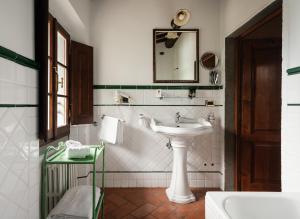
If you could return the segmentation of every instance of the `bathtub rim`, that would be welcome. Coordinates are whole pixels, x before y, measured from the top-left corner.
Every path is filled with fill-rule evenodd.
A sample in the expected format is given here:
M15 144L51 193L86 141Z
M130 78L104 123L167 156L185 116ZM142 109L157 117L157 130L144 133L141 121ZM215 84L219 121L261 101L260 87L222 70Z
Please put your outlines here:
M287 198L298 199L300 203L300 192L239 192L237 191L233 192L213 191L211 192L207 192L205 196L205 209L208 202L217 212L217 213L225 219L231 219L231 218L228 214L225 208L225 203L228 198L233 197L276 197Z

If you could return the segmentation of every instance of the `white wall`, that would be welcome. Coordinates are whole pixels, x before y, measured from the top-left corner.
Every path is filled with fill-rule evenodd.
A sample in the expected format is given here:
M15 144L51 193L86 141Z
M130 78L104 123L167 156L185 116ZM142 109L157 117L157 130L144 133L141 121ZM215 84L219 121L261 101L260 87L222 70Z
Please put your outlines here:
M0 40L0 45L16 52L29 58L34 58L34 22L34 9L33 4L34 0L0 0L0 25L1 29Z
M37 82L38 74L35 69L28 68L5 59L0 58L0 212L1 218L14 219L39 219L39 199L40 195L39 184L40 175L39 160L39 146L37 138L37 119L38 115L37 108ZM30 58L34 58L34 9L33 0L0 0L0 45ZM8 107L4 104L17 104L17 107ZM35 106L29 107L21 106L20 104L30 104Z
M233 32L240 27L266 7L271 3L275 1L273 0L221 0L221 4L220 5L222 12L221 25L222 31L225 36L227 36Z
M256 15L273 2L276 0L250 0L252 1L246 0L220 0L220 37L221 59L221 63L220 68L222 73L222 79L224 86L226 86L225 81L225 38L242 26L248 21Z
M300 66L300 58L299 54L300 48L300 38L299 21L300 17L299 13L300 7L300 2L295 0L285 0L283 6L283 45L282 86L282 164L282 190L290 192L295 191L300 193L300 149L299 144L300 140L299 136L300 130L300 106L286 106L290 103L300 103L300 74L287 76L286 70L295 67Z
M90 20L91 0L49 0L49 11L58 21L69 33L71 35L71 39L82 43L90 45Z
M91 30L92 43L94 47L94 84L151 84L153 72L152 69L152 45L153 41L152 30L155 28L169 28L171 19L180 8L186 8L190 10L192 14L190 22L185 28L200 28L200 55L207 51L213 51L220 55L219 42L219 1L203 0L163 0L150 0L146 1L134 0L103 0L99 1L92 1ZM200 69L200 84L208 84L208 76L207 71Z

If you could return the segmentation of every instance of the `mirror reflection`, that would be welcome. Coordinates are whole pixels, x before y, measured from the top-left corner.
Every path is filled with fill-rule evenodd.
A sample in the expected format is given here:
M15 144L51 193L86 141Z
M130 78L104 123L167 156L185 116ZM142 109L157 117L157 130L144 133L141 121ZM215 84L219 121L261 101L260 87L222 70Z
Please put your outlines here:
M198 30L174 30L154 30L154 82L161 83L172 82L176 83L197 82L199 81L198 76L199 74L198 69L198 47L199 49L198 40Z

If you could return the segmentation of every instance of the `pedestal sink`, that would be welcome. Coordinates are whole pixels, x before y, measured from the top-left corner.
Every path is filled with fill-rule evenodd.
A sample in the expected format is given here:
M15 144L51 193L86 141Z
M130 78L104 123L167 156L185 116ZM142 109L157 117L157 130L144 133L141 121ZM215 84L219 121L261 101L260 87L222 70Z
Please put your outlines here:
M204 119L198 119L193 122L185 123L176 123L172 124L162 123L154 119L151 119L150 128L155 132L160 133L164 135L170 139L173 150L173 168L171 182L170 187L166 191L167 196L170 201L183 204L193 202L195 201L195 196L191 191L188 184L187 171L187 150L188 146L192 143L194 137L210 131L212 130L212 126L210 122L209 122Z

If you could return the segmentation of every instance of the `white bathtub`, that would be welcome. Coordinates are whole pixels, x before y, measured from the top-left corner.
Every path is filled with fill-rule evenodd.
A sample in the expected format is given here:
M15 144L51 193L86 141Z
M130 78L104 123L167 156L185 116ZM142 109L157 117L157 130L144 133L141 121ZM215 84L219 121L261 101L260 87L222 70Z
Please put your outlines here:
M205 199L205 218L208 219L300 219L300 193L259 192L207 192Z

